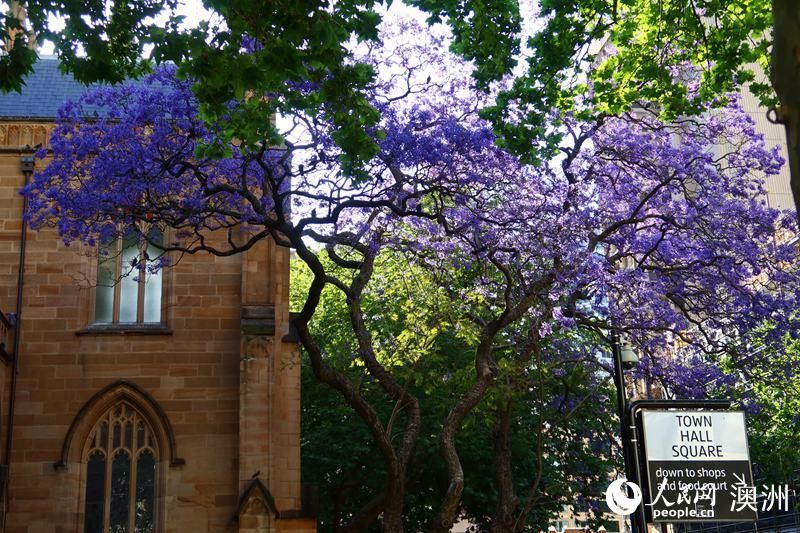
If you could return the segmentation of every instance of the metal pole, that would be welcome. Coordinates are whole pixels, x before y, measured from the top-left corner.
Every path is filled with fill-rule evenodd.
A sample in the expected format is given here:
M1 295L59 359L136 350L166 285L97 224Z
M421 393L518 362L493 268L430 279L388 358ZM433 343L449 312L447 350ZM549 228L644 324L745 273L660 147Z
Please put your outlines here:
M23 196L22 209L22 224L21 228L16 301L14 332L14 350L12 362L8 415L6 438L6 444L4 452L4 463L6 467L6 480L10 474L11 456L12 452L15 406L21 341L23 300L23 293L25 268L27 233L27 225L24 218L27 207L27 196ZM24 177L24 185L28 184L35 165L33 155L22 155L21 160L21 167Z
M619 333L614 329L611 334L611 339L614 374L614 380L617 393L618 412L620 417L621 431L621 435L624 437L626 433L625 414L627 410L627 405L624 382L624 376L622 364L622 353ZM624 453L625 461L625 472L628 476L627 454ZM622 442L623 450L627 449L624 439Z
M16 302L14 326L14 348L11 371L6 438L4 454L4 477L2 481L2 500L0 504L0 528L5 528L8 505L8 490L10 483L10 471L12 459L12 453L15 407L18 383L19 363L21 348L21 343L23 300L23 290L25 275L25 268L27 232L27 224L24 218L27 207L27 197L23 195L22 212L22 224L20 238L20 244ZM27 185L34 170L35 164L34 155L22 155L21 160L21 167L24 177L24 184Z
M649 487L645 487L644 478L641 467L641 457L639 445L639 440L640 436L636 424L634 407L639 403L635 401L628 406L628 411L626 414L626 422L629 433L629 438L628 442L631 449L631 460L630 464L633 481L639 485L644 495L649 493ZM645 533L647 530L647 522L645 508L645 501L643 501L639 509L636 510L632 516L632 522L635 521L640 525L639 529L639 533Z
M620 421L620 434L625 476L627 480L639 482L634 480L631 474L631 462L636 460L630 448L630 441L628 429L627 412L627 402L622 361L622 348L618 331L615 328L611 333L611 341L614 375L614 379L617 395L618 412ZM638 513L635 513L630 516L632 533L643 533L643 530L638 526L636 518Z

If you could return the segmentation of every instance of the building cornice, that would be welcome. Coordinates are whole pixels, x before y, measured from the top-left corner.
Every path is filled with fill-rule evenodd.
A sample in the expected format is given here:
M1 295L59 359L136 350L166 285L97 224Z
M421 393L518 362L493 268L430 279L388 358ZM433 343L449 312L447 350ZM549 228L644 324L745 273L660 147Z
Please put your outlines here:
M49 145L50 136L56 125L51 122L40 122L17 120L0 122L0 150L6 151L11 150L27 151L35 148Z

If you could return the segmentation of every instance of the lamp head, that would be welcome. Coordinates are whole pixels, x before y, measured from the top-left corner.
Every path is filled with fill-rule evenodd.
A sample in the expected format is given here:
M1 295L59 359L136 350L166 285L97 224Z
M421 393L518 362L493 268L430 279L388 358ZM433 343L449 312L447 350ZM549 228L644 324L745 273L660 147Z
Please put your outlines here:
M631 368L635 366L639 361L639 357L630 345L624 342L621 347L621 360L623 367L627 368Z

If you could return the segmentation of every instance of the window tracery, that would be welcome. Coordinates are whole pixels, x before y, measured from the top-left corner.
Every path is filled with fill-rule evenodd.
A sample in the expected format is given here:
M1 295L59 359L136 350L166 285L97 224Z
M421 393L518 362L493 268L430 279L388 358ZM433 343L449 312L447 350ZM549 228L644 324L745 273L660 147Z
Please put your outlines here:
M158 450L156 437L148 421L128 402L120 401L105 413L98 421L90 433L84 457L86 466L84 533L155 533L155 511Z

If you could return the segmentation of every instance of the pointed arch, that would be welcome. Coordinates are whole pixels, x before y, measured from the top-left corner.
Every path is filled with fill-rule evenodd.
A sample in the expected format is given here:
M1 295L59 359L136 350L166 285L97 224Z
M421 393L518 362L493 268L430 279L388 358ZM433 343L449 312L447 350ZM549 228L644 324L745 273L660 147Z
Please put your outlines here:
M150 394L133 382L126 380L119 380L104 387L92 396L79 410L68 429L63 442L60 457L54 464L55 469L65 469L69 462L80 462L84 442L100 416L107 412L113 405L121 401L127 401L147 419L164 457L169 459L170 466L178 466L184 464L184 460L177 455L176 443L173 430L166 414L163 409ZM72 445L77 436L79 445Z
M240 496L239 502L235 516L236 521L243 516L251 509L256 509L255 514L267 514L272 515L276 520L281 516L277 509L274 498L259 477L254 477Z

